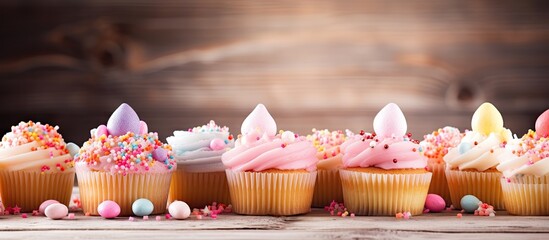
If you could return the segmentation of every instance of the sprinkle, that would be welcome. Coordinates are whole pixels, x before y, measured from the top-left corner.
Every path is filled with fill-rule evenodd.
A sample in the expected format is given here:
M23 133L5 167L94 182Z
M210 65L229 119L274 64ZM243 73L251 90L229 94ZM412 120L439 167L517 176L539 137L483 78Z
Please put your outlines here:
M203 215L196 215L196 217L199 221L200 220L203 218Z
M376 141L371 141L369 145L372 149L373 148L376 146Z
M24 214L21 214L22 219L23 218L27 218L28 217L26 213L22 213Z
M12 208L14 216L15 215L16 215L20 214L21 208L16 205L16 206Z
M462 216L462 213L458 213L456 216L458 217L456 218L462 218L463 214Z
M396 158L394 158L393 161L393 163L397 163L398 162Z
M68 215L68 219L75 219L75 214L73 213L69 213Z
M166 215L165 213L165 217L167 220L171 219L171 216L168 212Z
M135 220L133 216L132 218L131 215L128 219L128 221L134 221Z
M387 145L386 143L384 146L384 149L388 149L389 147L388 143Z
M397 212L395 216L398 220L399 219L403 218L403 213L399 212L398 213Z
M85 215L86 216L91 216L90 212L86 212Z
M162 221L161 216L157 216L155 217L156 221L161 221L161 219Z
M33 210L32 212L32 216L39 216L39 211L37 210Z
M356 217L355 216L355 213L351 213L350 216L352 218Z
M149 220L149 216L143 216L143 220Z
M413 215L409 212L404 212L403 214L403 218L406 219L410 219L412 216Z

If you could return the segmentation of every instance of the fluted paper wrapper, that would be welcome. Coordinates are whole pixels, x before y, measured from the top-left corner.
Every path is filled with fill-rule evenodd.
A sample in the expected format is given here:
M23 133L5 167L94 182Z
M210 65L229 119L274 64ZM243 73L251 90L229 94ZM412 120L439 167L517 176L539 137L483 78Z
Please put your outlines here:
M433 173L431 182L428 193L436 194L442 197L445 201L447 206L450 206L452 203L451 199L447 180L445 172L446 168L445 163L428 163L429 170Z
M525 176L517 177L510 182L503 178L500 180L506 209L508 213L516 215L549 215L549 176L544 176L540 177L534 176Z
M482 172L470 171L446 170L446 176L450 192L452 203L456 209L461 209L460 201L463 196L468 195L473 195L481 201L494 206L495 210L505 210L500 181L503 175L499 172Z
M229 189L225 172L206 172L202 173L198 172L188 172L182 169L179 169L174 172L170 186L169 203L178 200L186 202L191 208L203 208L207 205L211 205L213 202L229 204L230 202L230 196Z
M322 208L328 205L333 201L335 201L339 203L343 202L343 196L340 177L339 174L339 170L337 169L328 170L318 169L313 198L312 207Z
M303 172L281 173L259 172L237 172L227 169L226 173L230 191L232 205L234 213L249 215L266 215L285 216L309 213L311 205L316 177L317 172Z
M40 205L47 200L54 199L67 206L69 206L71 196L74 183L75 172L58 172L46 173L27 171L14 171L0 170L0 189L3 205L7 207L15 207L16 205L21 208L21 212L31 212L34 210L38 210Z
M373 173L363 172L341 169L340 173L343 189L344 203L349 212L359 215L380 216L393 216L399 212L409 212L413 215L418 215L422 214L424 205L432 175L430 172L424 173L397 174L383 173Z
M154 207L152 214L160 214L165 213L171 178L172 173L144 173L146 174L130 173L125 176L121 174L113 174L105 172L97 172L77 169L77 176L83 212L93 215L99 215L97 209L98 205L104 201L109 200L113 201L119 204L121 211L120 216L128 216L132 215L132 205L134 201L140 198L145 198L149 200L153 203Z

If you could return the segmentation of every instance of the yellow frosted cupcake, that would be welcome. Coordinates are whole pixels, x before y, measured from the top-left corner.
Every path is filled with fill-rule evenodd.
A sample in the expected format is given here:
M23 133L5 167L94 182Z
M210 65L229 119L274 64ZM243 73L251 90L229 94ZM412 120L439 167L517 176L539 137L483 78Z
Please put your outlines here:
M97 206L107 200L117 202L121 209L120 216L127 216L132 214L132 205L135 200L145 198L151 201L154 206L153 214L160 214L165 212L172 173L177 166L171 151L171 146L162 143L158 138L157 133L149 133L146 123L140 120L134 110L128 105L124 103L112 114L106 126L102 125L92 131L92 136L82 147L75 157L75 166L83 211L92 215L98 215Z
M505 209L502 195L500 182L501 174L496 168L505 152L504 145L511 137L511 132L503 127L503 118L497 109L491 103L483 103L474 113L472 119L472 131L466 131L458 146L450 149L448 153L443 158L447 165L446 174L452 202L455 208L461 209L460 201L463 196L468 195L473 195L482 201L493 205L496 210L501 210Z
M429 193L436 194L442 197L446 201L447 206L451 206L451 199L447 181L445 174L446 166L443 157L448 153L448 149L451 148L456 147L460 142L462 135L457 128L447 126L439 129L430 134L424 136L424 140L419 143L422 149L422 153L428 160L428 171L432 172L433 174L429 189Z
M201 208L214 202L230 204L230 195L224 166L221 160L222 154L226 152L234 146L234 140L227 127L220 127L212 120L208 124L190 129L187 131L174 131L174 136L167 137L167 141L172 147L178 167L173 176L170 189L169 202L180 200L185 202L192 208Z
M340 203L343 202L343 196L339 171L342 166L342 154L340 150L340 146L346 139L345 135L341 130L335 131L330 131L326 129L322 130L313 129L312 134L307 136L307 139L312 142L317 149L317 157L319 161L317 165L317 176L313 198L312 207L317 207L322 208L328 205L333 201Z
M31 212L38 209L41 203L50 199L56 200L68 207L74 182L74 176L73 159L62 137L57 131L59 127L28 121L12 127L12 131L3 136L0 146L0 187L3 205L7 207L20 207L22 212ZM71 145L77 149L76 145Z
M241 134L235 143L235 148L222 155L222 160L226 167L227 178L234 212L239 214L254 215L270 215L283 216L301 214L310 212L316 177L316 167L318 160L316 156L316 149L310 141L289 131L282 131L277 135L277 125L263 104L259 104L242 123Z
M390 103L377 114L374 120L374 134L364 134L359 138L349 138L341 147L343 154L343 167L340 171L345 205L350 212L359 215L394 215L399 212L410 212L413 216L422 214L432 174L426 170L427 162L426 158L420 154L418 141L412 140L410 134L406 134L407 126L405 117L399 107L395 103Z
M511 152L512 155L502 161L497 168L504 176L501 181L504 202L508 212L515 215L549 215L549 109L540 116L536 122L536 132L531 130L520 139L513 139L506 145L506 149Z

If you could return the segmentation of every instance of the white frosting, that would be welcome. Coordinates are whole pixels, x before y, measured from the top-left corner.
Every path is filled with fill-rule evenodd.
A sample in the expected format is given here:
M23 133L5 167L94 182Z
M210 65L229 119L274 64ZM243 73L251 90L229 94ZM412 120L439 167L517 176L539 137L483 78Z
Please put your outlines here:
M468 131L462 139L460 144L456 147L450 149L447 155L443 158L449 169L457 169L461 170L468 169L474 169L478 171L484 171L497 166L502 158L507 158L513 155L501 146L502 141L499 135L493 133L488 136L478 132L472 131ZM460 145L462 144L468 144L472 147L466 151L460 150ZM476 141L477 145L474 144Z
M46 165L49 166L53 166L57 163L72 159L71 154L60 154L60 151L53 148L34 150L31 149L41 146L36 142L31 142L25 144L0 150L0 168L6 170L17 171L21 170L30 171L35 171L40 172L42 166ZM70 172L75 170L72 168L66 168L66 171Z

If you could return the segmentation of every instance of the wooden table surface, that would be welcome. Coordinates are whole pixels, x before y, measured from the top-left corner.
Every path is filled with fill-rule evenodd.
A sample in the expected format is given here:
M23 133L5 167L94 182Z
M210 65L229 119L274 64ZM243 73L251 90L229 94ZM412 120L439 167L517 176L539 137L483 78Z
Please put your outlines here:
M549 216L536 217L532 216L514 216L499 211L495 217L485 217L464 214L462 218L456 218L457 211L427 214L406 220L393 217L372 217L358 216L353 218L333 216L322 209L313 209L310 213L305 215L285 217L259 216L245 216L233 214L223 214L214 219L206 217L200 220L193 216L185 220L166 220L162 214L161 221L156 221L153 215L147 221L137 217L132 222L126 217L109 220L98 217L86 216L81 212L76 212L75 219L51 220L41 216L30 216L23 218L19 215L0 216L0 239L82 239L93 238L116 239L274 239L333 239L337 238L368 239L374 238L391 239L413 238L454 239L549 239Z

